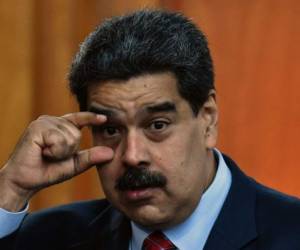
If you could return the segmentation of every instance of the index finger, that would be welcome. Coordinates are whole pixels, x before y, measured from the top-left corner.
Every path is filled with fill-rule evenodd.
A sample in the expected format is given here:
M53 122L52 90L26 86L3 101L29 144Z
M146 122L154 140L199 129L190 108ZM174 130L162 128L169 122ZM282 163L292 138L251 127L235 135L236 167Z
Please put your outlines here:
M70 113L62 116L62 118L63 118L70 122L75 126L80 129L85 126L94 125L99 125L103 123L107 120L107 117L104 115L98 114L91 112L87 112L89 111L85 112L80 112Z

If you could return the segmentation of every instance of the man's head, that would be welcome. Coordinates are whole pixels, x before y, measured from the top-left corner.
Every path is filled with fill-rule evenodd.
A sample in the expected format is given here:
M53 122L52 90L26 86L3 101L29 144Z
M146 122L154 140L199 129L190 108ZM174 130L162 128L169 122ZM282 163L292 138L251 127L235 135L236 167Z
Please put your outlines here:
M73 62L69 76L71 91L75 94L80 105L81 110L86 110L87 106L87 86L93 83L108 80L115 79L125 80L129 78L147 73L164 72L168 71L174 73L178 81L178 90L181 96L188 101L194 113L197 114L199 109L207 98L210 90L214 88L214 77L212 61L205 36L193 23L181 14L154 10L142 10L131 14L106 20L104 23L97 27L95 31L91 33L83 43Z
M215 170L212 148L215 146L217 134L217 109L214 97L213 75L212 64L205 37L191 22L181 15L159 11L141 11L126 16L110 19L96 29L83 44L73 63L70 75L71 89L76 95L82 109L106 115L108 119L104 125L93 128L93 144L107 146L113 149L115 155L111 161L97 168L106 197L119 209L135 222L150 228L164 228L176 225L186 219L196 207L204 191L212 181Z

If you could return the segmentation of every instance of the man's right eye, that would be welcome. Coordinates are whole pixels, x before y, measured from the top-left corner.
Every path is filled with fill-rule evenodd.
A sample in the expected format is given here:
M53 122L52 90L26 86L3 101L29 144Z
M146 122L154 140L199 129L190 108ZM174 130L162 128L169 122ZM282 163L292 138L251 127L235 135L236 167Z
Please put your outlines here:
M93 129L93 134L97 136L99 136L104 139L111 139L115 138L120 135L121 131L120 130L117 126L107 125L103 126L94 126Z
M114 135L119 134L119 132L118 128L112 126L109 126L102 128L103 134L109 136L116 136Z

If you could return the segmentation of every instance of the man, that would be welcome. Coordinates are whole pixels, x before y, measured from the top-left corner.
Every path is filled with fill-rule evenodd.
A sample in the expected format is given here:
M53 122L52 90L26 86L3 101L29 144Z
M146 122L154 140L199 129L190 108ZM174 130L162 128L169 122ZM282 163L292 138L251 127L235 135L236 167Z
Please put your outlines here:
M216 148L218 113L215 97L212 62L205 37L190 21L180 14L158 11L144 10L107 20L85 40L74 60L69 77L71 90L76 96L80 106L80 112L57 117L43 116L30 124L9 160L0 172L0 182L1 232L0 249L143 249L206 249L210 250L223 249L300 249L300 201L262 186L244 175L230 158L222 155ZM100 180L107 199L73 204L26 215L26 205L34 194L45 187L61 182L83 172L93 165L97 166ZM79 151L80 129L85 126L91 126L95 147L83 151ZM169 245L164 248L158 245Z

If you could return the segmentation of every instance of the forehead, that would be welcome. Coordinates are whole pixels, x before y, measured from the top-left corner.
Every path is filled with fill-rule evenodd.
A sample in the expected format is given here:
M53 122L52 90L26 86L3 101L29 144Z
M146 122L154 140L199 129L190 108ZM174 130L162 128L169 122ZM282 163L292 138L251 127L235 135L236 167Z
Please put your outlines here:
M125 111L138 109L146 105L164 102L173 102L175 105L183 101L177 89L177 79L173 73L165 72L166 73L147 74L131 78L128 80L111 80L91 85L88 89L88 108L91 104L95 103Z

